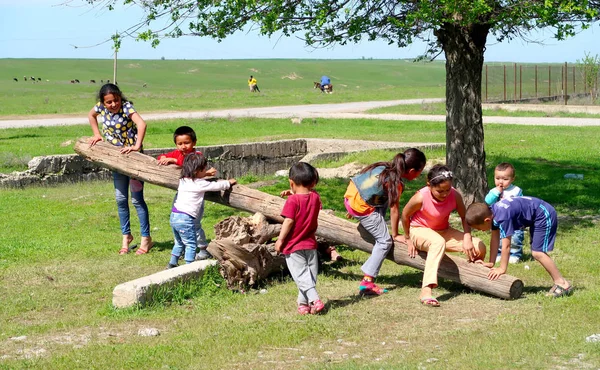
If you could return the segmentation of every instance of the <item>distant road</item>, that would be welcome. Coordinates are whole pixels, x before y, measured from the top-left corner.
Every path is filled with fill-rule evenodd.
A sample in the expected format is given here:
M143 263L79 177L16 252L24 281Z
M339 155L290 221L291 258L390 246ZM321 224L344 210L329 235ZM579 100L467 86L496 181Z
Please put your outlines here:
M400 105L425 104L442 102L446 99L413 99L386 101L376 101L330 104L320 104L289 106L246 108L185 112L149 113L141 113L145 121L176 119L189 119L241 117L288 118L358 118L405 121L431 121L444 122L447 117L439 115L374 114L364 113L365 111L376 108ZM563 126L600 126L600 119L596 118L527 117L484 116L483 123L530 125ZM88 124L87 117L83 115L79 117L64 117L48 118L0 120L0 129L7 128L72 125Z

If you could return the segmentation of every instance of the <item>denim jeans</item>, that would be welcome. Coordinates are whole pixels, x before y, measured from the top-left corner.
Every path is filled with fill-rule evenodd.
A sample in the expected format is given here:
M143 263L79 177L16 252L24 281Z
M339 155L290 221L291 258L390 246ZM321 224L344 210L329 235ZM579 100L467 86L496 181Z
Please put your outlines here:
M522 230L515 230L515 232L512 236L510 240L510 255L514 257L521 258L523 257L523 241L525 238L525 232ZM498 248L498 256L502 255L502 244Z
M131 234L130 219L130 213L128 200L129 188L131 188L131 194L132 202L137 212L140 223L140 233L142 237L150 237L150 232L149 215L148 208L143 195L143 182L131 178L117 172L113 172L113 180L115 191L116 200L120 222L121 231L123 235Z
M208 242L207 244L205 233L202 227L202 220L204 212L204 200L199 207L198 215L195 220L197 245L201 249L206 249ZM176 192L173 202L173 206L177 198L178 194Z
M195 219L188 214L172 212L170 218L170 224L172 228L174 236L174 245L172 250L170 264L173 265L177 265L179 258L185 249L185 254L184 258L187 264L194 261L196 254L197 241L196 240L196 232Z

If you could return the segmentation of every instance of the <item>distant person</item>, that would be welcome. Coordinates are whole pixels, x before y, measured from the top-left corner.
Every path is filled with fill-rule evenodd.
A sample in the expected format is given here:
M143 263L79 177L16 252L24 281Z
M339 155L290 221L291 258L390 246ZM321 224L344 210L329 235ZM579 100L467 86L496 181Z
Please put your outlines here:
M202 178L206 176L207 160L203 155L195 153L190 153L185 156L178 187L177 197L173 205L170 220L170 224L172 228L175 240L170 259L166 269L177 267L180 256L184 253L184 261L189 264L195 260L197 247L196 224L196 219L203 216L198 213L204 200L204 196L207 191L217 191L226 190L237 183L235 179L212 181L208 181Z
M257 80L251 75L248 81L250 92L260 92L260 90L257 84Z
M290 190L283 191L280 195L287 198L281 214L284 218L281 230L275 245L276 253L282 253L285 257L286 264L298 288L297 309L298 313L302 315L320 313L325 307L317 292L316 287L318 268L317 245L315 234L318 224L318 218L321 207L320 196L314 189L319 179L318 171L310 164L303 162L298 162L289 169L289 178Z
M421 292L419 298L422 305L429 307L440 307L439 301L433 295L432 290L438 286L438 269L446 251L453 252L463 252L469 261L483 260L486 252L486 247L480 239L471 236L471 229L465 218L465 206L461 195L452 185L453 174L445 165L434 165L427 174L427 185L415 193L405 206L402 212L402 224L410 258L415 258L418 250L427 252L423 276ZM455 209L462 220L463 231L455 229L449 224L449 216Z
M321 79L321 88L322 92L325 92L325 90L328 90L331 84L331 80L330 79L328 76L322 76Z
M196 151L195 147L197 140L196 132L189 126L179 126L174 132L173 139L177 149L165 154L160 154L157 158L158 165L166 165L173 164L181 167L186 156L191 153L202 154L201 152ZM198 215L195 219L197 242L198 251L196 255L196 260L204 260L212 257L206 249L208 245L204 231L201 222L204 212L204 200L199 205ZM217 172L215 168L211 167L205 171L205 176L215 176ZM174 199L174 204L177 200L177 193Z
M100 89L98 96L98 103L88 112L88 119L94 136L88 141L91 147L98 142L105 140L115 146L121 147L120 153L125 154L135 151L142 151L142 145L147 126L145 122L135 109L132 102L125 98L119 88L113 84L105 84ZM130 250L130 245L134 239L130 227L130 213L128 201L129 189L131 192L132 202L137 212L140 223L141 242L136 254L146 254L152 246L152 240L150 234L149 211L143 195L144 183L117 172L112 172L121 231L123 238L119 254L127 254ZM100 131L98 125L98 115L102 124L102 135Z
M400 218L399 201L404 189L404 180L413 180L420 175L426 164L426 157L421 151L415 148L410 148L403 152L396 154L391 162L376 162L363 169L360 173L351 179L344 196L344 204L348 213L347 217L353 217L357 219L362 227L372 236L375 241L372 253L361 268L364 274L359 286L359 295L380 295L388 291L375 284L375 280L379 273L382 264L391 249L394 240L405 242L404 237L397 232ZM390 209L391 226L392 230L391 236L385 220L385 216L388 208Z
M522 189L514 184L515 174L515 169L513 165L509 163L504 162L497 165L494 172L494 182L496 186L495 188L491 189L485 198L485 202L490 206L502 199L507 199L523 195ZM517 263L521 260L523 252L524 230L515 230L514 234L512 235L510 252L509 263L513 264ZM496 262L500 262L501 258L501 246L499 246Z
M548 254L554 247L557 228L557 213L551 205L541 199L526 196L500 200L490 207L483 203L472 203L466 211L466 219L469 225L478 230L487 231L491 230L490 251L490 258L488 263L482 263L491 269L487 275L490 280L495 280L507 272L511 238L515 231L526 227L530 227L532 257L540 263L552 278L554 285L546 295L555 298L571 295L574 287L562 276L555 263ZM502 249L502 256L500 267L493 269L499 245Z

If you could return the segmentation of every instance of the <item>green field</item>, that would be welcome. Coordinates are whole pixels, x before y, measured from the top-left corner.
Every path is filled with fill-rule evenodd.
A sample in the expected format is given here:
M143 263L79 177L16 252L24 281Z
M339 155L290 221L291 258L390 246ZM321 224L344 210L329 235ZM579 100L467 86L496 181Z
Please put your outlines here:
M516 182L526 193L550 201L560 214L555 251L551 254L563 275L577 287L573 296L554 300L543 295L553 283L543 268L531 258L527 237L524 262L509 266L508 273L525 281L524 297L510 302L472 291L459 284L442 279L436 293L442 307L433 310L419 304L422 272L385 260L377 282L391 291L372 300L357 296L362 264L369 255L340 246L345 262L322 265L316 286L328 309L324 315L299 317L295 305L297 289L290 277L278 273L245 294L230 292L214 268L201 280L163 291L151 307L117 310L112 307L112 289L118 284L165 269L174 242L169 217L174 191L149 184L144 188L155 246L147 256L118 255L121 239L112 183L92 182L0 191L0 369L317 369L600 369L600 343L588 343L585 338L600 333L599 219L600 153L596 150L600 127L552 127L485 124L485 138L488 181L492 182L494 164L509 160L516 168ZM403 61L266 61L124 61L120 68L120 85L141 112L162 111L444 96L443 63L419 65ZM186 123L199 133L198 145L208 145L305 137L396 141L445 142L444 122L315 119L292 125L289 119L230 119L152 121L144 143L147 148L172 147L172 130ZM88 81L112 78L112 61L56 60L0 60L0 117L45 114L86 114L93 103L96 86ZM91 133L88 125L0 130L0 174L24 168L32 156L73 153L73 140ZM331 209L342 218L345 212L342 200L348 179L322 179L317 187L325 209ZM395 153L383 150L351 155L333 162L318 162L317 167L336 167L349 162L367 164L392 158ZM203 224L209 238L214 237L213 225L229 215L246 214L218 204L207 203ZM312 82L327 73L340 88L331 96L312 90ZM423 176L407 184L401 206L426 182ZM263 94L249 94L245 81L250 73L257 76ZM288 187L287 179L279 178L274 185L260 189L274 195ZM426 150L428 160L444 161L445 150ZM158 328L160 336L144 338L137 333L144 328ZM22 82L22 75L40 75L44 82L35 84ZM138 221L133 211L132 230L139 243ZM564 179L566 173L583 173L584 180ZM239 179L243 184L265 179L249 175ZM476 232L487 245L490 235ZM304 79L280 78L294 73ZM77 77L82 84L68 83Z
M445 97L445 71L443 63L437 62L424 64L403 60L192 60L171 61L167 60L119 60L118 65L118 83L124 94L134 101L136 107L141 113L167 111L188 111L221 108L308 104L435 97ZM94 104L101 80L113 79L113 60L0 59L0 117L5 116L58 114L86 114ZM313 88L313 81L319 81L322 75L330 76L334 85L334 94L326 95ZM250 94L247 87L247 78L252 74L257 78L261 93ZM43 78L41 83L23 82L23 75ZM79 84L70 84L73 79L81 80ZM89 83L93 79L97 84Z

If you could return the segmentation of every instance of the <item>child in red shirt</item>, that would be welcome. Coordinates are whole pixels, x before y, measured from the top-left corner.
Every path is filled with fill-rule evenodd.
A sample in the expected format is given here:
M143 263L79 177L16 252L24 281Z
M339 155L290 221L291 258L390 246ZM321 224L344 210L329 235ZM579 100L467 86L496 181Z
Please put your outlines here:
M191 153L202 154L201 152L195 150L195 146L197 141L197 137L195 132L190 126L180 126L174 131L173 138L177 149L167 153L158 155L157 160L159 165L165 165L174 164L181 167L186 156ZM204 231L201 224L204 210L204 202L202 202L198 212L198 216L195 220L197 245L200 249L196 255L196 260L203 260L212 257L207 251L207 243ZM211 167L205 171L201 177L216 175L216 169ZM178 198L176 193L173 203Z
M314 189L319 179L318 171L308 163L299 162L290 167L289 176L290 190L283 191L280 195L284 197L288 197L281 213L284 219L280 233L275 246L276 251L285 255L287 266L298 288L299 292L297 301L298 305L298 313L302 315L319 313L325 308L316 290L316 284L318 269L317 244L315 234L318 224L318 217L321 206L321 201L319 195Z

